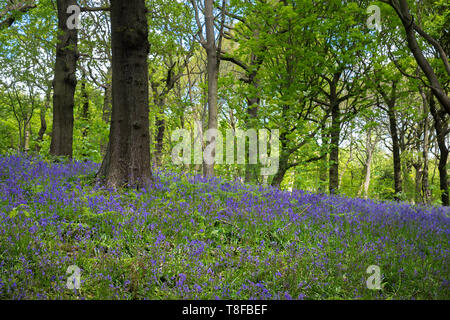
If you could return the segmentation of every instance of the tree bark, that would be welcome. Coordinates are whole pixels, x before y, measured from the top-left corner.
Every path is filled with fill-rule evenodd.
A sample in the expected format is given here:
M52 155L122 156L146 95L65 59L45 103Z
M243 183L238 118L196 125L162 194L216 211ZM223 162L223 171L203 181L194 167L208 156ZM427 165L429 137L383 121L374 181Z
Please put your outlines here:
M340 126L341 124L339 103L336 91L338 81L342 73L338 72L333 75L333 80L330 84L330 94L329 96L331 112L331 119L330 142L331 142L329 158L329 190L330 194L334 194L338 192L339 186L339 147L340 133L341 129Z
M163 142L165 130L165 122L164 115L159 113L156 116L156 126L157 130L156 135L156 145L155 156L155 160L157 167L161 167L162 165ZM161 110L162 109L163 105L161 105L157 107ZM163 104L163 100L160 102Z
M422 153L422 159L423 163L421 175L421 188L422 202L428 205L431 201L431 191L429 187L429 156L428 156L430 145L430 139L429 116L429 112L430 114L428 103L429 99L425 93L422 87L420 85L419 90L422 97L422 109L423 121L420 126L422 129L423 134ZM420 145L420 133L417 138ZM431 90L428 95L432 95ZM417 149L420 150L420 148Z
M74 95L77 83L76 74L76 65L78 58L77 44L78 34L77 29L68 30L66 23L70 15L67 12L67 8L78 3L74 0L57 0L58 20L58 40L56 48L56 52L55 73L53 85L53 123L52 136L50 148L50 154L57 156L66 156L72 159L73 129Z
M325 160L320 161L319 173L319 183L318 192L321 193L326 192L327 180L327 164L329 160L325 156ZM321 132L322 148L328 148L329 140L329 134L326 130L326 123L324 122L321 127Z
M370 185L371 175L371 165L373 158L373 153L374 153L377 142L377 137L375 137L375 141L372 142L372 129L367 130L366 143L366 158L364 168L364 181L358 193L358 196L362 194L362 195L366 200L368 197L368 193Z
M441 198L443 206L449 206L449 193L448 182L447 163L448 159L449 151L446 145L446 133L448 129L448 122L445 118L445 110L441 109L437 111L435 104L434 97L435 96L431 95L429 105L431 113L434 119L434 128L435 126L437 140L440 153L438 168L440 181Z
M24 141L23 143L24 149L23 149L25 153L28 153L30 149L30 141L31 129L30 122L28 122L25 118L24 123Z
M83 78L81 85L81 93L83 105L82 103L81 117L81 121L82 119L84 125L88 125L87 124L89 120L89 98L86 87L86 79L84 75ZM88 131L87 126L82 129L82 134L83 138L86 138L88 134Z
M393 152L394 174L394 186L395 194L394 198L398 200L399 196L402 191L401 163L400 152L399 139L398 135L397 122L393 103L388 103L388 111L390 131L393 145Z
M247 116L248 120L246 125L247 129L255 129L255 122L257 119L257 115L260 101L259 97L247 97L247 104L248 105L247 112ZM249 150L250 148L246 146L246 156L245 179L245 183L257 182L257 164L250 164L249 157ZM258 88L257 82L253 82L254 88Z
M40 128L38 132L38 137L37 137L35 149L37 153L39 153L41 148L40 143L42 143L44 138L44 135L47 129L46 115L46 111L49 109L51 100L51 86L49 86L47 90L44 104L41 106L40 111Z
M279 168L277 172L274 176L271 182L271 186L279 188L287 171L290 167L288 163L288 160L286 156L281 154L280 155L279 164Z
M429 168L429 161L428 157L429 149L429 125L428 116L429 110L428 106L423 106L425 107L424 112L425 117L424 122L424 130L423 153L423 162L422 183L422 187L423 203L429 204L431 200L431 192L429 186L429 180L428 176Z
M104 87L104 97L102 111L102 120L106 123L110 123L111 119L112 101L112 84L109 82L107 82ZM102 139L101 146L100 145L101 153L104 156L106 153L108 143L108 139L106 138L107 139ZM108 75L112 72L110 68L108 71Z
M445 53L437 42L419 28L415 23L413 18L410 13L410 9L406 0L398 0L398 7L392 0L388 3L395 9L397 14L402 22L406 33L407 43L417 63L424 73L431 85L431 89L446 113L450 115L450 99L444 91L436 74L428 61L424 55L418 43L414 32L417 31L431 44L435 47L440 54L442 61L443 59L448 75L448 62Z
M107 81L104 86L104 98L102 112L102 120L107 123L109 123L111 119L111 112L112 106L111 108L112 98L112 94L111 75L112 71L109 67L107 74Z
M144 0L130 0L126 2L118 0L111 0L112 64L112 105L111 126L107 151L97 176L107 187L116 189L124 186L135 187L146 187L152 179L150 156L150 150L148 93L148 72L147 57L149 52L148 31L145 2Z
M399 196L402 192L402 178L401 174L402 170L401 166L400 149L400 141L398 133L398 129L397 120L395 112L395 107L397 99L397 81L392 81L392 90L389 95L382 89L380 85L376 86L378 90L382 96L387 107L387 112L389 120L389 126L393 149L393 158L394 180L394 199L399 201Z
M213 7L214 7L213 0L205 0L204 7L205 5L205 18L206 40L205 48L207 55L207 66L208 88L208 129L217 129L217 103L218 81L219 62L216 44L215 41L214 22ZM204 163L204 172L206 176L210 176L214 175L214 164L208 164ZM209 144L215 144L215 139L213 136ZM214 161L215 156L214 150L211 155Z

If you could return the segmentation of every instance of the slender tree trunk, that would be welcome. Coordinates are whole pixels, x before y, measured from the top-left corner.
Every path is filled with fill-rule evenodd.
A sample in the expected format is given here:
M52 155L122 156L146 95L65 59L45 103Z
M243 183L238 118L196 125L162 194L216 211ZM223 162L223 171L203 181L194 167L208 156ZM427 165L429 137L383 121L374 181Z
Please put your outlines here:
M247 106L248 104L247 113L247 129L256 129L257 125L257 119L260 101L259 92L259 82L257 78L256 79L258 69L262 62L262 58L255 54L251 52L250 59L250 66L253 70L248 76L247 83L252 86L253 91L247 98ZM256 182L258 178L258 166L254 164L250 164L248 153L249 148L246 147L247 152L245 178L246 183ZM259 34L258 30L253 31L255 39L259 39Z
M423 122L423 136L424 134L422 153L423 162L422 181L422 185L421 189L422 195L422 202L428 204L431 202L431 191L429 187L429 156L428 156L430 144L429 137L430 133L429 122L428 118L430 113L428 103L429 97L428 99L422 87L419 87L420 93L422 97L422 104L423 108L422 110L424 119ZM428 93L431 95L432 93Z
M112 105L111 126L108 147L101 167L97 175L108 188L119 188L125 186L131 186L136 187L147 186L152 179L150 156L148 85L148 68L147 59L149 51L148 34L145 0L129 0L125 2L120 0L111 0L112 65Z
M83 103L81 113L81 121L82 119L84 125L87 125L89 120L89 98L86 87L86 80L84 76L83 75L83 80L81 84L81 94ZM87 126L83 128L82 133L83 138L86 138L88 134L88 131Z
M447 164L449 152L448 148L447 148L445 139L446 137L446 132L448 128L448 121L445 120L445 110L441 109L437 110L435 105L434 96L430 94L430 101L429 105L431 113L434 119L434 123L438 145L440 153L438 168L440 181L441 198L443 206L449 206L449 194L448 181Z
M111 119L112 101L112 87L111 83L107 83L104 88L104 98L102 110L102 120L106 123L110 123ZM105 156L108 143L108 138L102 140L100 148L103 156L104 154Z
M259 97L248 97L247 101L248 106L247 113L248 120L246 125L247 129L256 129L255 127L256 123L258 110L260 101ZM245 179L245 183L257 182L257 164L250 164L249 157L249 150L250 150L249 146L246 146L246 156ZM255 82L254 85L256 89L258 86Z
M415 203L420 203L423 201L422 188L422 182L423 176L422 163L419 162L413 165L415 169L415 195L414 200L415 198Z
M47 128L46 115L46 111L49 109L51 100L51 87L49 86L47 90L44 104L41 106L40 111L40 128L39 130L35 148L36 152L39 153L41 148L40 144L43 142L45 132L46 132Z
M415 203L419 203L423 202L422 188L423 182L423 166L422 155L419 153L415 162L412 164L415 170L415 186L414 199ZM417 138L416 145L416 149L418 152L421 148L421 142ZM420 137L420 129L418 129L419 135ZM419 126L420 128L420 123Z
M289 169L288 160L285 156L280 155L279 164L279 168L277 172L274 176L271 182L271 186L279 188L288 169Z
M68 6L77 4L76 0L57 0L58 20L58 40L56 50L55 74L53 82L53 121L52 138L50 148L50 154L58 156L63 156L72 157L73 129L74 95L77 83L76 74L76 64L78 59L77 42L78 34L77 29L69 30L66 24L70 15L67 11Z
M18 152L23 152L24 148L23 139L23 131L24 131L22 122L19 117L18 122L19 135L18 140Z
M163 140L164 136L165 128L165 121L163 112L165 103L165 96L169 91L158 92L158 86L159 86L157 82L152 81L151 84L153 96L153 101L156 107L155 123L156 127L156 141L154 155L154 160L157 167L161 167L162 163ZM168 78L170 77L171 71L169 71Z
M353 135L351 131L350 132L351 137L350 140L349 153L349 157L343 169L340 173L339 178L339 185L342 185L342 181L345 174L347 170L349 165L353 160Z
M400 199L398 198L402 190L401 165L399 136L398 136L397 121L394 108L395 102L393 103L388 103L388 111L390 131L392 140L393 148L394 175L394 181L395 199Z
M339 104L336 99L331 98L330 100L331 106L331 129L330 136L331 144L329 158L329 190L330 194L334 194L338 192L339 186L339 151L340 129L340 113Z
M321 161L320 160L319 175L319 185L318 192L323 193L321 192L325 192L327 184L327 166L328 160L326 156L325 159ZM324 122L321 127L321 132L322 148L328 148L329 139L329 135L326 131L326 126L325 122Z
M371 175L371 165L373 158L373 154L375 150L376 145L376 141L372 143L372 130L369 129L367 133L366 140L366 159L364 167L364 174L365 176L364 181L359 192L358 191L358 195L362 194L365 199L367 199L370 185Z
M24 122L24 144L23 142L24 148L24 152L27 153L29 152L30 146L30 134L31 136L30 130L31 130L30 126L30 122L25 119Z
M398 133L398 128L396 115L395 111L395 107L397 99L397 87L398 81L392 81L392 89L389 95L384 91L380 85L377 86L377 90L382 96L384 101L387 106L387 112L389 120L389 125L390 133L392 141L393 153L394 184L394 199L399 201L399 196L402 192L402 178L401 176L402 170L400 154L400 141Z
M371 177L371 168L372 156L373 156L372 152L369 152L369 153L366 160L365 173L365 177L362 190L363 194L363 196L366 200L368 197L368 195Z
M428 156L429 150L429 131L428 118L424 118L424 130L423 153L423 161L422 184L422 188L423 202L427 204L429 204L431 200L431 192L429 186L429 177L428 179L429 171L429 160ZM428 115L428 107L425 114Z
M163 115L157 113L156 118L156 126L157 130L156 137L156 144L155 157L156 165L159 167L163 166L162 165L162 164L163 142L165 130L165 120ZM162 108L162 106L159 107Z
M111 75L112 71L110 67L107 72L108 76L108 79L104 87L104 96L102 112L102 120L106 123L110 123L111 117L111 112L112 106L111 108L112 100L112 86L110 80Z
M208 129L217 129L217 102L218 82L219 62L216 44L215 45L215 40L213 7L213 0L205 0L205 17L206 39L207 66L208 86ZM210 176L214 175L214 164L205 164L205 175ZM210 144L215 144L215 138L213 137L209 143ZM214 161L215 156L214 150L211 155Z
M417 31L417 27L411 15L407 0L398 0L397 5L395 5L396 11L400 18L404 26L408 46L412 53L417 63L420 67L429 81L430 82L433 93L447 114L450 114L450 99L443 89L437 76L430 64L424 55L417 41L415 33ZM436 45L437 42L434 39L434 44L431 37L421 30L419 30L428 42L438 49ZM443 49L439 53L443 61L448 60ZM444 62L448 76L448 61ZM393 1L390 5L394 7Z

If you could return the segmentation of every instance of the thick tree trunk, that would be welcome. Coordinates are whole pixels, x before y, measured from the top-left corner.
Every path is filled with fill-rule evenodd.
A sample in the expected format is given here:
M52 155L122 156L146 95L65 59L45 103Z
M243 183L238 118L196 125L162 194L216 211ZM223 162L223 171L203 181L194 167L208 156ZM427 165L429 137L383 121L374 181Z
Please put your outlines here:
M434 124L436 132L437 140L440 153L438 168L440 177L440 185L442 205L449 206L449 194L448 181L447 164L449 152L448 148L447 148L445 139L446 137L446 132L448 128L448 121L445 120L445 109L437 110L435 104L433 95L431 95L430 101L429 105L431 113L434 119Z
M131 0L124 2L120 0L111 0L112 66L112 106L111 125L108 148L101 167L97 175L102 180L106 186L114 189L126 186L135 187L147 186L152 179L150 156L149 118L148 101L148 71L147 58L149 50L148 35L148 27L146 15L145 0Z
M76 0L57 0L58 20L58 40L56 50L55 74L53 82L53 123L52 136L50 148L50 154L57 156L63 156L72 157L73 131L73 123L74 95L77 83L76 74L76 64L78 59L77 42L78 34L77 29L69 30L66 24L70 15L67 11L68 6L77 4Z

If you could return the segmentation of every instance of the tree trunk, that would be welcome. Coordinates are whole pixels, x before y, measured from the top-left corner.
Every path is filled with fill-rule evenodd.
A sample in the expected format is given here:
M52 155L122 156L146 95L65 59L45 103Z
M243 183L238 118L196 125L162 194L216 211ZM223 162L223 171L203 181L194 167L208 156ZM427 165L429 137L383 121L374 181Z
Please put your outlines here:
M422 195L422 202L428 205L431 201L431 191L429 187L429 176L428 178L429 172L429 160L428 156L430 144L429 138L430 134L429 122L428 118L430 113L428 103L429 99L425 93L423 87L419 87L420 93L422 97L422 106L423 106L422 110L424 119L423 122L423 136L424 134L422 153L423 162L422 179L422 185L421 189ZM430 91L429 95L431 96L432 92Z
M328 160L325 156L324 160L320 161L319 174L319 183L318 192L321 193L326 192L327 180L327 166ZM329 135L326 131L326 126L325 122L324 122L321 127L321 132L322 148L328 148L329 140ZM321 151L324 152L326 151Z
M111 83L107 83L104 88L104 98L102 110L102 120L106 123L110 123L111 119L111 110L112 96ZM102 155L105 155L108 143L107 139L102 140L101 145L100 147Z
M50 148L50 154L57 156L63 156L72 157L73 131L73 121L74 95L77 83L76 74L76 64L78 59L77 42L78 34L77 29L69 30L66 24L70 15L67 11L68 6L77 4L76 0L57 0L58 20L58 40L56 50L55 75L53 85L53 123L52 136Z
M392 81L392 89L389 95L384 91L380 85L377 86L377 89L382 96L384 101L387 106L387 112L389 120L389 126L393 149L393 158L394 180L394 199L399 201L399 197L402 192L402 178L401 176L402 170L400 154L400 141L398 133L398 129L397 120L395 112L395 107L397 99L397 81Z
M152 179L150 156L149 118L148 101L148 72L147 57L149 52L148 31L145 2L144 0L130 0L126 2L118 0L111 0L112 69L112 105L111 126L107 151L100 169L97 175L107 187L116 189L124 186L137 187L146 187Z
M35 148L36 152L39 153L41 148L40 143L42 143L44 138L44 135L47 129L46 114L47 109L50 107L51 93L51 87L49 86L46 93L45 103L41 106L40 111L40 128L39 130Z
M365 176L363 184L361 187L360 192L359 190L358 195L362 194L365 199L369 198L368 197L368 193L370 184L371 176L371 165L376 145L376 139L373 144L372 141L372 131L370 128L367 133L366 140L366 159L364 167L364 172Z
M248 120L246 125L247 129L256 129L256 123L258 110L260 99L257 97L248 97L247 100L248 109L247 110L247 114ZM246 156L245 179L245 183L257 182L257 164L250 164L249 157L249 152L250 148L246 146ZM254 85L256 89L258 86L255 82Z
M102 112L102 120L107 123L109 123L111 119L111 110L112 96L111 79L111 75L112 71L109 67L107 74L107 81L104 87L104 98Z
M449 194L448 181L447 164L449 151L446 145L446 132L448 128L448 121L445 120L445 109L437 110L435 104L433 95L430 95L430 101L429 105L431 113L434 119L434 123L438 145L440 152L439 162L438 166L440 182L441 198L443 206L449 206Z
M87 126L89 119L89 97L86 88L86 80L84 76L83 75L83 80L81 84L81 94L83 103L81 113L81 120L83 121L83 125L85 126L82 130L82 134L83 138L86 138L88 134L88 130Z
M419 162L414 164L413 165L415 169L415 195L414 200L415 198L415 203L421 203L423 199L422 190L422 186L423 172L422 163Z
M165 128L165 120L163 115L159 114L156 117L156 125L157 129L156 138L156 142L155 159L157 167L161 167L162 165L162 159L163 143Z
M24 152L27 153L29 152L30 142L30 134L31 136L30 130L31 130L30 126L30 122L25 119L24 122L24 144L23 142L24 148Z
M397 121L394 108L395 102L391 103L388 103L388 111L390 131L392 140L393 148L394 175L394 186L395 194L394 198L398 200L402 190L401 166L400 149L398 133L397 125Z
M428 163L429 161L428 157L429 149L429 135L428 112L428 108L424 110L424 115L425 113L426 117L424 120L424 130L423 153L423 161L422 184L422 188L423 202L427 204L429 204L431 200L431 192L429 186L429 180L428 175L429 167Z
M424 55L417 41L415 34L417 27L411 15L407 1L408 0L399 0L396 10L404 26L408 46L412 53L417 63L424 73L431 85L431 89L446 113L450 115L450 99L444 91L436 74L428 61ZM421 35L424 36L427 41L432 44L430 41L431 38L421 30L418 31L422 31ZM439 53L442 60L446 61L447 59L443 50ZM446 69L448 67L448 62L446 62ZM395 6L392 3L391 6Z
M289 168L287 156L280 155L279 164L279 168L277 172L274 176L271 182L271 186L279 188L286 173Z
M217 102L218 80L219 62L215 40L214 24L213 5L213 0L205 0L205 18L206 40L207 66L208 88L208 129L217 129ZM210 176L214 175L214 164L205 164L204 172L206 176ZM215 139L213 136L209 144L215 144ZM211 154L213 161L215 156L214 150Z
M334 194L338 192L339 186L339 151L340 129L340 113L339 104L335 98L334 100L332 96L330 100L331 108L331 127L330 136L331 144L329 158L329 190L330 194Z

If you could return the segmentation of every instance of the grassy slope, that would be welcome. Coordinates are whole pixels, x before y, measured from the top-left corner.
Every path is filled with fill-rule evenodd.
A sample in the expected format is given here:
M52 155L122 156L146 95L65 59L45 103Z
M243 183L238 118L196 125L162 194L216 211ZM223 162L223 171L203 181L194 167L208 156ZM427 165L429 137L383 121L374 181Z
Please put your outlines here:
M0 155L0 298L17 299L61 298L182 299L291 299L449 299L449 247L450 221L448 208L415 207L405 204L385 203L312 194L297 191L292 193L212 179L171 174L159 174L154 185L147 191L126 190L117 193L89 185L96 165L88 163L50 164L42 160ZM368 290L366 269L371 265L379 265L382 276L382 290ZM79 290L66 289L67 276L66 271L71 264L81 268L81 286Z

